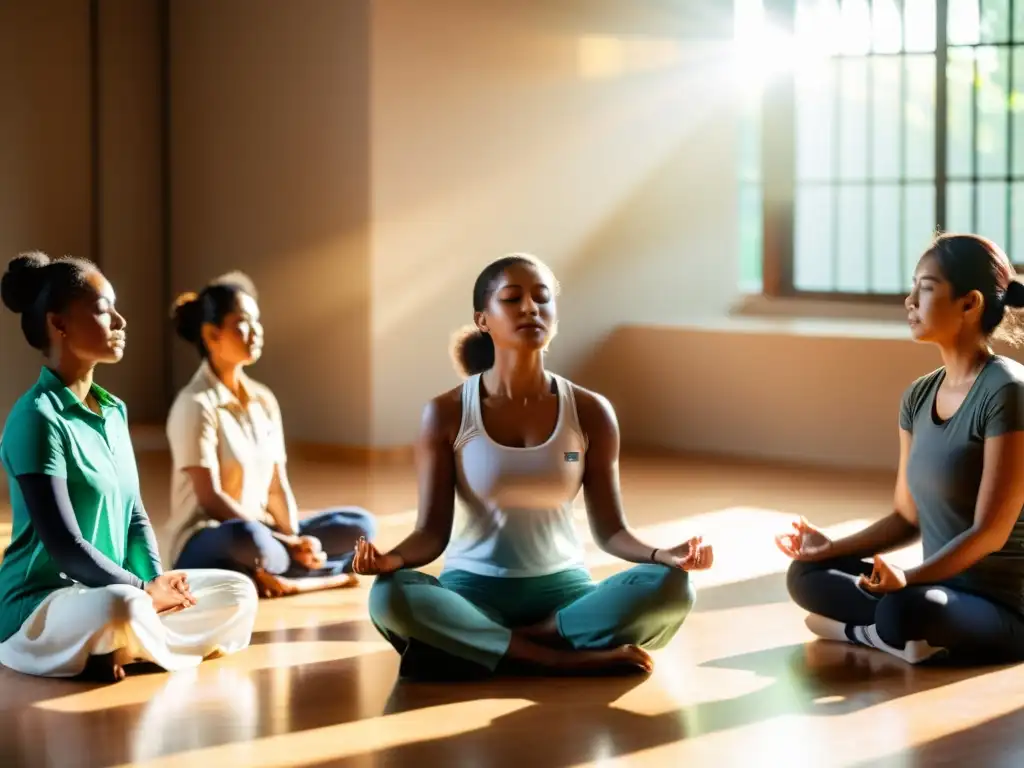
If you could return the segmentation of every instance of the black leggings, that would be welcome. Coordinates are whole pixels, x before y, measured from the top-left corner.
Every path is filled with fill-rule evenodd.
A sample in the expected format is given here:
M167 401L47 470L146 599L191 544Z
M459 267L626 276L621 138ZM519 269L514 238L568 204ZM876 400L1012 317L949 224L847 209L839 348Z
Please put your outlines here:
M872 563L851 557L813 563L794 561L788 570L787 585L791 598L806 611L854 626L875 626L879 638L894 648L903 649L908 641L923 640L933 647L946 649L951 657L966 660L997 663L1024 660L1024 616L980 596L941 585L913 586L879 597L867 592L858 585L860 575L871 575Z

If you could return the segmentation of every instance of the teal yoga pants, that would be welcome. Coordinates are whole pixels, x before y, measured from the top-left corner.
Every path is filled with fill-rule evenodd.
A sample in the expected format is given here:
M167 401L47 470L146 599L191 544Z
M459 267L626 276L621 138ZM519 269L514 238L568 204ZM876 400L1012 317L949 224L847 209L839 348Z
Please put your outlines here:
M483 676L497 670L508 648L513 628L540 623L555 614L559 633L574 649L607 649L630 643L650 650L664 647L680 628L694 604L695 595L686 571L645 563L595 583L586 569L574 569L540 577L508 578L482 576L462 571L444 572L439 579L414 570L402 570L376 578L369 597L370 620L402 656L401 676L440 679L463 679Z

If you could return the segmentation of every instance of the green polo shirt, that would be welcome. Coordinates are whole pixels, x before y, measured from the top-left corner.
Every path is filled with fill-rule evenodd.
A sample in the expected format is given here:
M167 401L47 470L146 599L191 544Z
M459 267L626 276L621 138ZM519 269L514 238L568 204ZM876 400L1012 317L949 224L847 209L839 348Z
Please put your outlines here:
M94 383L91 391L103 415L95 414L73 394L52 371L44 367L35 385L15 402L0 438L0 459L8 478L13 516L12 540L0 564L0 642L14 635L48 593L75 583L62 574L48 554L33 527L16 478L28 474L42 474L67 479L69 495L83 538L113 562L146 582L157 575L143 542L129 541L129 524L140 495L139 476L128 429L125 404Z

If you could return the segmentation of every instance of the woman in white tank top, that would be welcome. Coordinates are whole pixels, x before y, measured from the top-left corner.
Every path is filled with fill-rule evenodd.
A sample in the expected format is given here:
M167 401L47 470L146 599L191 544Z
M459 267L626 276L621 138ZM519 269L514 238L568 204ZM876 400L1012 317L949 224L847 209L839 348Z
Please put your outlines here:
M515 254L490 264L477 279L473 296L475 326L457 337L453 353L466 379L462 385L434 399L425 409L419 445L420 507L416 529L393 550L383 554L365 539L356 544L354 571L378 576L370 595L370 618L402 656L401 674L406 677L444 679L475 677L498 671L595 671L650 672L653 663L646 650L663 647L675 635L692 607L695 596L686 571L711 567L713 551L697 537L672 548L656 548L638 540L625 523L620 500L618 470L619 434L613 409L605 399L545 370L543 355L557 328L556 281L548 268L533 257ZM573 503L582 487L593 537L603 550L637 566L595 584L584 566L584 550L574 522ZM446 564L439 580L415 570L443 556Z

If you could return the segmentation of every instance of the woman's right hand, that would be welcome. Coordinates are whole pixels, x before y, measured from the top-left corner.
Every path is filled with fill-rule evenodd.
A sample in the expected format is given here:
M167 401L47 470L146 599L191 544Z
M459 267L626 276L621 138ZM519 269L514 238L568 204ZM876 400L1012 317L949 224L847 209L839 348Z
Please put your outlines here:
M363 575L380 575L395 572L403 567L404 562L400 556L392 554L383 554L371 543L361 536L356 545L353 563L353 569L355 573Z
M823 532L808 522L805 518L801 517L798 521L793 522L794 532L777 535L775 539L777 545L782 552L794 560L809 562L823 560L831 556L833 541Z
M151 598L155 609L158 614L179 611L197 604L197 600L190 591L185 573L181 571L169 571L158 576L146 584L145 591Z

